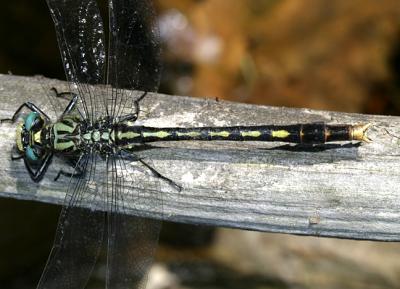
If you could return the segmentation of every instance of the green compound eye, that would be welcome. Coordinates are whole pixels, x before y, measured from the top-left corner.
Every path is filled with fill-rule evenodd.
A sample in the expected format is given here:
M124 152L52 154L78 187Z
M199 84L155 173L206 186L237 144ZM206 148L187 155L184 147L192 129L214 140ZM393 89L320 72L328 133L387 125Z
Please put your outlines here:
M25 128L28 132L30 130L35 122L35 120L39 117L38 113L34 112L32 112L28 114L25 120Z
M38 160L38 157L32 148L33 147L28 146L25 151L25 154L28 160L34 162Z

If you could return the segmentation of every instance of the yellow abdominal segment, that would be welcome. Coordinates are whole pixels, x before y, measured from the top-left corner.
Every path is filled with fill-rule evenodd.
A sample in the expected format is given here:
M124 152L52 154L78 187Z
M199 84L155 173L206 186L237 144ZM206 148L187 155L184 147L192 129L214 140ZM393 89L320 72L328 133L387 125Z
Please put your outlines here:
M196 137L200 136L201 134L198 132L193 131L191 132L179 132L178 131L177 136L182 137L180 136Z
M278 130L276 131L272 131L272 137L277 138L285 138L289 136L291 134L288 131L284 130Z
M259 131L241 131L240 133L242 137L259 137L261 136L261 132Z
M124 138L128 139L132 139L140 136L140 134L139 133L131 132L127 132L123 133L119 132L118 133L117 135L118 139L124 139Z
M165 131L159 131L157 132L143 132L143 136L144 138L149 137L154 137L162 139L163 138L170 136L171 134Z
M208 134L212 137L218 137L216 136L223 137L229 137L230 133L227 131L223 131L219 132L211 132Z

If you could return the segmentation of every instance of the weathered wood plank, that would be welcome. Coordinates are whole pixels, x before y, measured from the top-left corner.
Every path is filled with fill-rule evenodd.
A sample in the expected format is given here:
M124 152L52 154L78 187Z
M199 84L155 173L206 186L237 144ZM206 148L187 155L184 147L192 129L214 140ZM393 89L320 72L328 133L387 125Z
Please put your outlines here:
M143 190L142 202L132 203L132 213L141 215L149 212L157 218L162 210L164 219L180 222L199 223L264 231L347 238L383 240L400 240L400 138L400 117L378 116L248 105L205 99L198 99L152 94L143 101L143 124L151 126L207 126L275 124L324 121L330 123L373 123L368 133L373 142L359 145L351 144L327 146L325 150L310 151L278 143L197 142L159 143L157 148L140 152L140 156L151 157L153 164L159 171L184 187L182 192L163 188L163 207L157 206L156 196ZM33 183L26 172L22 161L10 161L10 155L14 141L14 126L2 123L0 131L0 196L62 204L67 181L61 179L56 183L52 181L57 171L51 168L43 181L38 184ZM0 118L9 117L22 102L29 100L49 112L48 101L40 81L32 77L23 77L0 75ZM47 87L55 86L60 89L67 89L64 82L51 80ZM142 179L145 186L148 179ZM161 182L161 186L169 187Z

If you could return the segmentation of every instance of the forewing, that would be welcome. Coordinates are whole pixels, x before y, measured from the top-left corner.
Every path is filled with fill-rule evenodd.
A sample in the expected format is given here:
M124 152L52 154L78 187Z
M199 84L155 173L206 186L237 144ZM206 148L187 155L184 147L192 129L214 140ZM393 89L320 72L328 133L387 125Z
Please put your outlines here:
M96 160L94 156L88 155L81 158L78 162L76 172L80 170L85 170L85 175L79 178L75 177L71 178L67 193L65 200L65 204L60 215L57 230L53 247L39 283L37 289L79 289L84 288L91 274L102 244L103 238L105 219L105 204L102 186L98 186L100 180L104 179L104 174L99 176L96 170Z
M74 83L82 83L99 84L104 83L105 61L104 35L103 24L96 1L92 0L47 0L51 15L54 21L57 37L66 75L68 80Z
M94 89L89 87L88 84L105 84L105 64L106 58L104 40L105 37L102 20L96 1L92 0L46 0L55 25L56 34L63 63L67 79L70 83L70 91L79 95L80 99L78 103L86 118L95 119L102 110L98 107L104 102L103 96Z
M135 89L147 91L157 91L159 85L160 75L160 48L158 30L155 21L154 10L150 1L124 0L110 0L109 5L110 25L109 44L108 83L114 87Z
M113 88L111 95L111 100L108 105L113 116L117 116L123 113L123 108L129 108L129 101L130 95L119 89L128 89L139 90L149 92L154 92L158 90L160 80L161 70L159 35L155 19L154 10L150 1L124 0L109 0L109 13L110 17L109 28L109 46L108 61L107 84L110 84Z
M153 9L148 1L117 0L109 2L110 26L108 67L107 81L104 81L104 35L101 19L95 1L81 0L47 0L56 27L57 35L67 77L72 84L70 89L79 95L78 110L83 111L84 117L94 120L102 116L118 116L126 113L125 107L130 112L134 112L133 97L122 88L146 91L156 91L159 85L160 73L160 49L158 41L158 32L154 23ZM71 198L60 219L55 245L38 288L83 288L95 263L97 251L101 243L103 229L100 222L104 216L100 211L107 211L108 229L108 261L107 278L108 288L116 289L142 287L157 244L160 227L160 222L131 216L132 210L126 206L134 202L125 200L128 196L135 198L139 204L146 200L140 195L146 190L134 186L141 180L136 179L126 167L124 162L111 155L107 161L106 175L97 180L91 176L93 172L87 168L89 176L79 182L84 189L74 189ZM86 202L70 200L90 198L92 187L96 187L97 182L106 194L105 209L97 208L100 212L87 211L79 208ZM106 83L112 86L106 94L100 94L88 84ZM159 187L153 190L159 193ZM83 266L75 266L82 262Z

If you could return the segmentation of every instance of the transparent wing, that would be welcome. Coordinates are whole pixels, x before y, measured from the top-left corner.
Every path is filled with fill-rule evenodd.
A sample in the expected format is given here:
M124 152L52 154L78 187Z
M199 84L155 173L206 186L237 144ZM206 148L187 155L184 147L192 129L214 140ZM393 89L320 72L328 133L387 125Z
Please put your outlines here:
M128 212L132 213L132 204L139 206L147 206L147 210L152 207L162 212L162 197L159 180L150 176L146 168L142 171L136 169L135 174L130 163L122 158L116 157L109 160L108 170L113 177L113 186L107 190L112 193L108 219L108 231L109 235L108 246L107 289L145 288L147 273L152 262L161 226L161 221L131 216ZM145 91L157 91L159 85L161 72L160 47L157 27L155 23L154 11L150 1L124 0L110 0L109 5L110 24L107 84L111 85L112 90L109 96L108 108L112 116L116 117L134 112L135 106L133 105L134 95L122 89L131 89ZM151 205L147 201L149 194L156 194L157 198L151 198Z
M103 96L92 88L89 88L88 84L105 84L105 64L106 58L104 40L104 33L102 19L97 4L95 0L46 0L55 25L56 34L63 63L67 79L70 83L70 92L78 93L84 116L94 120L101 110L97 109L100 103L104 102Z
M138 187L134 187L140 174L142 178L148 175L146 172L138 173L136 180L127 172L133 168L127 168L123 160L118 158L110 160L109 164L114 184L112 187L111 205L108 215L108 230L109 236L107 262L108 266L107 275L107 288L112 289L145 288L147 278L146 277L153 260L154 253L157 246L159 233L161 228L161 221L147 218L129 215L129 210L139 209L134 206L135 201L141 202L141 206L146 200L145 196L138 197L137 193ZM152 203L153 206L160 206L161 204Z
M92 0L47 0L51 15L54 22L58 41L64 67L68 81L77 84L82 83L97 84L104 83L105 63L104 33L102 20L100 14L96 1Z
M130 104L131 95L119 89L131 89L149 92L154 92L158 90L161 73L161 68L159 35L155 19L154 10L150 1L124 0L110 0L109 3L109 51L108 60L107 83L114 88L110 96L111 101L109 103L111 113L114 117L122 114L124 108L133 108Z
M160 211L162 216L162 197L158 180L148 172L147 168L134 168L130 162L118 157L109 160L108 164L109 178L112 177L112 184L107 191L110 199L108 213L108 231L109 237L108 241L107 270L107 288L112 289L145 288L147 278L147 274L152 263L154 254L158 243L158 239L161 226L161 221L143 217L137 217L128 214L145 208L150 212L149 208L154 208L154 212L150 213L152 217ZM153 198L149 198L152 194Z
M65 202L60 217L52 251L37 288L42 289L52 288L73 289L84 288L91 274L102 244L106 214L105 199L103 195L103 188L100 182L106 175L99 176L105 169L98 168L96 173L97 160L94 155L87 155L83 154L77 162L76 167L76 172L84 172L80 178L71 178L67 191ZM79 98L77 110L83 117L93 120L99 115L104 113L100 106L105 96L98 93L96 88L92 88L89 84L101 84L105 82L105 61L104 34L102 20L95 0L47 0L51 15L54 21L56 33L67 79L69 81L70 91L77 94Z
M46 266L38 285L37 289L77 289L84 288L91 274L102 244L103 238L105 219L105 204L102 186L98 186L100 180L104 178L104 174L100 178L96 171L96 158L92 155L82 156L76 165L87 173L81 178L71 178L64 205L59 220L57 230L53 247Z
M105 164L100 164L91 159L85 169L86 175L75 184L72 180L68 190L71 196L67 200L60 219L54 248L38 288L83 288L86 283L95 262L98 250L102 240L104 216L107 216L108 250L107 281L108 287L117 289L143 287L145 283L145 277L152 260L157 243L161 222L132 216L132 203L146 204L146 197L144 192L149 191L149 187L137 187L145 176L149 175L147 169L137 175L118 157L110 156ZM80 95L77 109L83 117L93 120L107 116L113 116L134 112L134 97L123 89L136 89L146 91L156 91L159 85L160 71L160 49L158 41L158 33L155 28L153 10L148 1L109 1L110 31L107 81L104 80L104 65L105 61L104 36L101 18L95 0L47 0L56 28L57 36L67 78L71 82L70 90ZM104 204L98 206L96 211L80 209L89 200ZM108 92L102 95L97 88L87 85L108 83ZM157 185L151 189L153 193L161 191ZM148 184L159 184L154 178ZM98 197L92 200L93 193Z
M158 30L155 21L154 10L150 1L124 0L109 0L110 27L109 42L108 79L108 83L115 87L120 88L137 89L145 91L157 91L160 79L160 48Z

